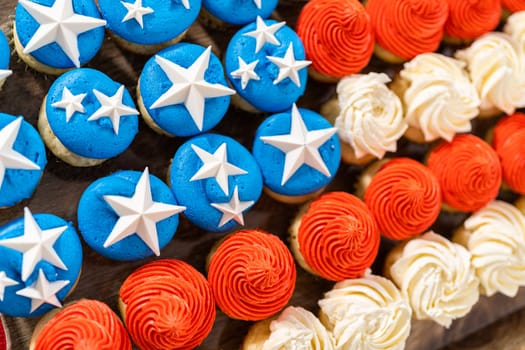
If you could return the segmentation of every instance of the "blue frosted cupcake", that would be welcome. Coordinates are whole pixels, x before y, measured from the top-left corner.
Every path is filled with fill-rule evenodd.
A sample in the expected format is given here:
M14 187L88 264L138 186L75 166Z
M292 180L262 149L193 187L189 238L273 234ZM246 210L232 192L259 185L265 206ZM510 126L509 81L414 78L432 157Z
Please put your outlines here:
M255 21L257 17L265 18L269 17L276 7L278 3L278 0L203 0L203 10L205 10L205 19L209 19L211 23L217 26L224 26L225 24L238 25L244 25L249 23Z
M67 70L83 65L92 59L101 47L104 37L104 28L106 21L101 19L97 8L93 0L19 0L15 13L14 36L15 49L21 59L34 69L47 74L58 75Z
M7 68L9 68L10 54L10 49L4 33L0 29L0 91L6 79L12 74L12 71Z
M299 109L293 104L291 111L272 115L261 123L256 132L253 147L253 154L262 172L266 192L276 199L288 203L301 203L319 194L323 189L334 177L340 164L340 144L336 134L336 129L325 119L321 115L306 109Z
M82 249L81 244L73 225L52 214L32 214L29 209L24 208L24 218L19 218L0 227L0 285L0 313L11 316L20 317L32 317L42 315L54 308L62 306L61 302L74 288L80 274L82 262Z
M307 66L311 63L305 59L305 53L303 45L296 33L283 22L277 22L273 20L264 20L258 16L256 21L242 28L234 35L229 43L225 56L225 67L228 79L238 94L232 101L238 107L250 112L279 112L289 109L304 92L307 80Z
M191 222L205 230L216 232L222 232L227 231L239 225L244 225L244 212L250 209L260 197L262 190L262 179L260 169L250 153L238 142L228 137L215 134L208 134L195 137L184 143L177 151L172 160L168 176L170 185L179 203L187 208L184 214Z
M81 167L97 165L124 152L132 142L138 131L138 112L130 95L123 85L112 80L102 72L87 68L80 68L66 73L55 80L41 106L38 123L39 130L48 148L59 158L72 165Z

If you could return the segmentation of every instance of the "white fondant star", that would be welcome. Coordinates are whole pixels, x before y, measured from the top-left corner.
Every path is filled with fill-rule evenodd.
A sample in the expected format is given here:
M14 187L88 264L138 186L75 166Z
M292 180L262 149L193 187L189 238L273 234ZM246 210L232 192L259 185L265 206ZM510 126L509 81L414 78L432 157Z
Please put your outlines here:
M171 82L172 86L153 103L150 108L158 108L183 103L199 130L202 131L204 120L205 99L208 98L220 97L234 94L235 91L219 83L211 84L206 81L204 75L209 65L209 61L211 52L211 46L209 46L194 62L190 67L185 68L160 56L155 56L155 60Z
M289 78L299 87L301 86L298 71L306 67L311 64L311 61L305 60L296 60L294 54L293 49L293 45L291 42L283 58L272 56L267 56L268 61L269 60L279 67L279 72L278 77L274 80L273 85L277 84L283 80Z
M18 282L8 277L4 271L0 271L0 301L4 300L5 289L8 287L13 286L18 284Z
M190 8L190 5L189 0L180 0L180 1L187 10L191 9Z
M46 261L55 266L64 270L68 270L66 266L60 258L53 246L67 228L67 225L58 227L51 228L46 230L42 230L27 207L24 210L24 232L22 236L0 240L0 246L2 246L16 250L23 254L22 261L22 272L21 277L24 282L32 273L36 265L42 260Z
M129 20L133 19L139 24L142 29L143 27L143 16L154 12L153 8L147 7L142 7L142 0L135 0L135 2L131 3L123 1L120 1L123 6L125 7L128 12L122 20L123 23Z
M101 105L99 109L92 114L87 120L90 121L97 120L103 117L108 117L111 121L115 134L118 134L119 130L120 120L121 116L134 115L138 115L139 113L136 109L123 104L124 85L121 85L117 91L114 95L110 97L99 91L94 88L93 92Z
M181 212L187 208L180 206L153 201L152 197L148 167L146 168L137 183L132 197L128 197L116 195L105 195L104 199L119 216L119 217L103 246L106 248L118 242L131 235L135 234L158 256L160 252L156 223Z
M319 152L319 148L330 138L335 134L336 128L330 128L308 131L301 116L295 104L293 104L291 114L291 126L289 134L259 137L264 143L272 145L285 153L285 161L282 179L281 186L287 182L303 164L307 165L317 170L327 177L331 175Z
M73 114L76 112L84 113L85 109L82 103L83 99L88 94L82 93L77 95L73 95L70 90L66 87L64 87L61 100L52 104L52 107L58 108L65 109L66 115L66 122L69 122Z
M67 280L59 280L51 282L47 279L42 269L40 269L38 275L38 279L31 285L16 292L16 294L31 299L31 308L30 313L34 312L38 308L45 303L58 307L62 306L56 295L58 292L71 282Z
M30 15L39 23L39 27L22 52L28 54L42 47L55 42L63 51L76 67L80 67L80 56L78 44L78 35L91 30L95 28L104 26L106 21L97 18L75 14L73 7L72 0L56 0L51 7L46 6L35 3L28 0L19 0L19 2Z
M262 7L262 0L253 0L254 3L258 9L261 9Z
M258 64L259 60L256 60L248 64L239 56L238 59L239 64L239 68L231 73L231 78L241 79L241 84L243 91L251 79L256 80L260 80L260 78L255 72L256 65Z
M246 174L248 172L228 162L227 157L227 147L226 143L222 143L213 154L212 154L193 144L191 146L194 151L203 163L200 169L194 174L190 180L191 181L199 180L214 177L225 195L229 195L228 176Z
M232 197L229 202L223 203L210 203L211 206L217 209L222 212L222 216L218 227L222 227L232 219L241 225L245 225L244 224L243 212L254 204L254 201L240 201L238 194L238 188L239 187L235 186Z
M10 70L6 70L0 69L0 81L1 81L5 79L11 75L12 73L12 71Z
M13 149L13 146L18 136L23 118L19 117L0 130L0 188L2 187L6 169L40 170L40 167L22 154Z
M260 16L257 16L256 23L256 29L253 31L247 32L242 35L249 36L255 38L256 42L256 46L255 53L259 52L265 44L265 43L269 43L275 45L280 45L279 40L275 37L275 33L282 27L285 25L285 22L281 22L277 23L267 26L264 21Z

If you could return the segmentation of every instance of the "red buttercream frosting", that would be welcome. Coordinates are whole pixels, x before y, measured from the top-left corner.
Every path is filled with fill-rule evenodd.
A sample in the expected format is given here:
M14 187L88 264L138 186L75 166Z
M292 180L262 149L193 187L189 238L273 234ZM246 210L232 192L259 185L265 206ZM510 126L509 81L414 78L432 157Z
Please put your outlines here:
M474 39L481 36L486 33L492 31L499 23L501 16L501 0L448 0L449 8L449 15L444 28L445 34L453 38L468 39Z
M482 208L497 196L502 180L501 165L497 154L485 141L471 134L457 135L451 142L441 142L430 154L428 160L428 167L438 178L442 190L443 202L455 209L464 212L471 212Z
M360 277L372 264L377 256L380 240L380 231L371 213L365 204L359 198L344 192L332 192L323 195L311 203L306 213L302 216L297 235L300 253L310 268L323 278L334 281Z
M525 0L501 0L502 6L509 11L514 13L515 12L524 11L525 9Z
M211 331L215 318L215 305L211 289L205 277L191 266L183 261L171 259L163 259L147 264L134 271L124 282L120 289L120 296L122 303L126 306L125 317L125 323L134 342L143 350L162 350L169 349L173 350L192 349L199 345Z
M369 14L374 30L377 44L397 56L406 60L412 59L419 54L434 51L438 48L443 36L443 31L445 22L448 16L448 5L447 0L368 0L366 4L366 10Z
M52 349L71 350L89 350L93 349L102 350L131 350L131 343L127 332L117 315L105 304L99 301L93 300L81 300L68 306L60 311L55 315L43 326L34 343L34 350L48 350Z
M408 158L397 158L389 161L379 169L366 190L365 195L365 203L371 211L377 223L382 234L388 238L396 240L403 240L426 231L435 221L439 214L442 202L441 191L438 180L427 167L416 161Z
M519 130L525 129L525 114L518 112L509 115L504 117L499 120L494 129L492 141L492 145L496 151L501 148L504 144L508 142L509 137L513 134Z
M221 243L213 254L209 263L208 278L218 306L229 317L237 319L255 321L265 319L279 312L288 302L294 291L296 279L296 269L292 255L284 243L276 236L260 230L242 230L228 237Z
M369 16L359 1L355 0L311 0L302 9L297 22L296 29L298 35L304 43L307 58L312 61L311 68L324 75L337 78L356 73L367 65L373 52L374 40L372 27Z

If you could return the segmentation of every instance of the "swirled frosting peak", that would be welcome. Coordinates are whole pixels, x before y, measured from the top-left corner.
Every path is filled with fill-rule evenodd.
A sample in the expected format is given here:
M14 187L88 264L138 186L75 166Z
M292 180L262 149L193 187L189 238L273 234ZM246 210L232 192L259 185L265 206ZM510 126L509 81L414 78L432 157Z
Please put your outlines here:
M430 319L443 326L448 328L453 320L462 317L468 313L479 298L479 281L470 262L471 254L462 246L452 242L431 231L418 238L413 239L404 246L400 258L393 263L390 268L390 273L394 281L400 289L403 296L409 300L416 319Z
M520 12L513 13L512 15L508 17L507 21L504 27L504 32L508 33L515 41L518 45L519 48L523 51L525 51L525 0L522 0L523 8Z
M134 342L143 350L186 349L192 349L199 345L210 332L215 319L215 304L210 286L202 274L183 261L172 259L162 259L145 265L134 271L124 282L120 289L120 297L124 310L125 323Z
M449 8L449 15L444 27L446 35L454 38L465 39L474 39L494 29L499 23L501 15L501 0L472 0L468 1L462 0L448 0Z
M501 0L502 6L509 11L515 13L513 12L525 11L525 0Z
M293 257L287 247L277 236L258 230L242 230L226 238L218 247L211 257L208 272L208 279L214 294L218 307L231 318L246 320L261 320L269 317L280 311L287 304L293 293L295 287L296 273Z

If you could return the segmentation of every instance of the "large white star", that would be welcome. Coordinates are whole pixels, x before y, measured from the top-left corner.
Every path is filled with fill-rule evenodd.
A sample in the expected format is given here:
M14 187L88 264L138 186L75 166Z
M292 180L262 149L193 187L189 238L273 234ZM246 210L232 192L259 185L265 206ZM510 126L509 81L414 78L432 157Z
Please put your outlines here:
M239 68L231 73L230 74L232 78L241 79L241 84L243 91L251 79L256 80L260 80L260 78L255 72L256 65L258 64L259 60L256 60L248 64L239 56L238 58Z
M235 91L219 83L211 84L205 80L204 75L209 65L209 61L211 52L211 46L209 46L194 62L190 67L185 68L160 56L155 56L155 61L161 68L173 85L153 103L150 108L158 108L183 103L199 130L202 131L204 120L205 99L208 98L220 97L234 94Z
M118 242L131 235L136 234L157 256L160 255L160 249L156 224L165 219L181 212L187 208L180 206L153 201L152 197L148 167L146 168L137 182L133 196L129 197L114 195L105 195L104 199L119 216L119 217L112 230L103 245L106 248Z
M1 81L5 79L11 75L12 73L12 71L10 70L6 70L0 69L0 81Z
M256 46L255 53L259 52L262 47L267 43L274 45L280 45L279 40L275 37L275 33L282 27L285 25L285 22L281 22L277 23L267 26L264 21L260 16L257 16L256 23L256 30L244 33L243 35L253 37L256 41Z
M194 151L203 163L200 169L194 174L190 180L191 181L199 180L214 177L225 195L229 195L228 177L232 175L238 175L247 174L247 171L236 166L228 162L227 157L227 147L226 143L222 143L213 154L212 154L193 144L191 146Z
M24 210L24 232L22 236L0 240L0 246L7 247L18 251L23 254L22 261L22 272L21 277L24 282L32 273L36 265L42 260L46 261L55 266L64 270L68 270L66 266L60 258L53 246L67 228L67 226L63 226L42 230L27 207Z
M18 136L19 131L23 118L19 117L0 130L0 189L3 183L6 169L40 170L40 167L22 154L13 149L13 146Z
M142 7L142 0L135 0L135 2L131 3L123 1L120 1L121 3L126 9L128 11L122 21L123 22L133 19L139 24L142 29L143 27L143 16L154 12L153 8L147 7Z
M121 85L117 91L114 95L110 97L99 91L94 88L93 92L101 105L99 109L92 114L87 120L90 121L99 119L103 117L108 117L111 121L115 134L118 134L119 130L120 120L121 116L134 115L138 115L139 113L136 109L123 104L124 85Z
M290 78L299 88L301 86L298 71L306 67L311 64L311 61L305 60L296 60L294 54L293 49L293 45L291 42L283 58L272 56L267 56L268 61L269 60L279 67L279 72L278 77L274 80L273 85L277 84L286 78Z
M281 185L282 186L288 181L303 164L307 165L317 170L326 176L331 176L331 175L319 152L319 148L330 138L335 134L337 128L330 128L308 131L300 114L295 104L293 104L291 114L291 126L289 134L259 137L264 143L272 145L285 153L285 161Z
M238 194L238 188L239 187L235 186L232 196L229 202L223 203L210 203L211 206L217 209L222 212L222 216L218 227L222 227L231 220L233 219L241 225L245 225L244 224L243 212L254 204L254 200L248 201L240 201Z
M51 282L47 279L42 269L39 269L38 278L33 284L16 292L16 294L31 299L31 307L30 314L45 303L58 307L62 306L56 295L58 292L71 282L67 280L59 280Z
M0 271L0 301L4 300L5 289L8 287L13 286L18 284L18 282L8 277L4 271Z
M66 87L64 87L62 94L61 100L52 104L52 107L58 108L65 109L66 115L66 122L70 122L69 121L75 112L85 113L85 109L82 103L83 100L87 94L83 93L77 95L73 95L70 90Z
M63 51L76 67L80 67L80 55L78 45L78 35L80 34L105 25L106 21L97 18L75 14L73 7L72 0L56 0L51 7L46 6L35 3L28 0L19 0L19 2L30 15L39 23L39 27L23 50L24 54L28 54L42 47L55 42Z

